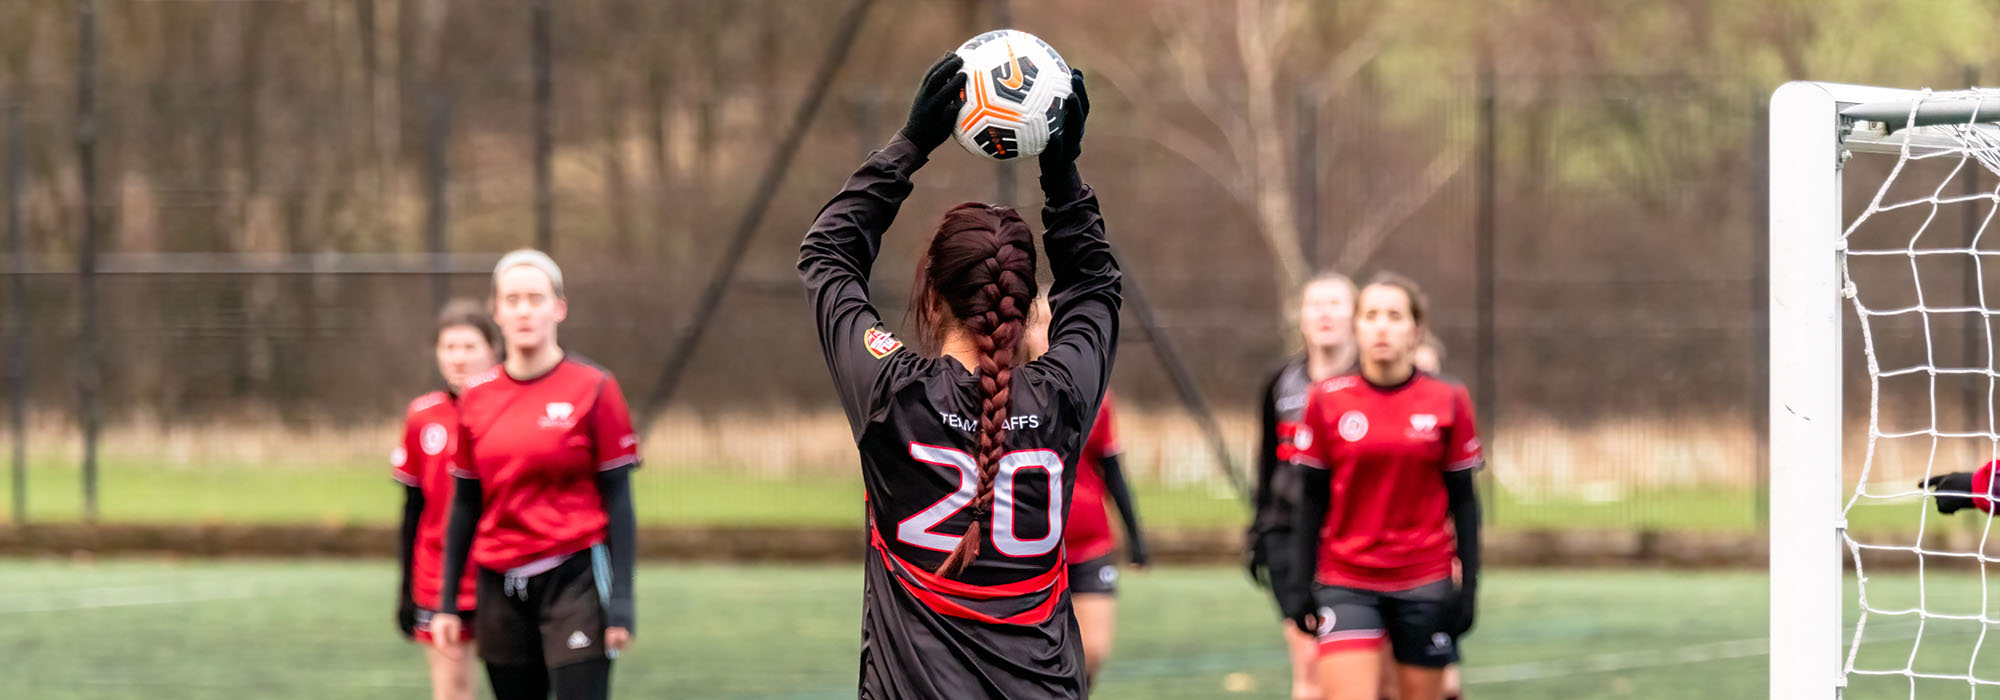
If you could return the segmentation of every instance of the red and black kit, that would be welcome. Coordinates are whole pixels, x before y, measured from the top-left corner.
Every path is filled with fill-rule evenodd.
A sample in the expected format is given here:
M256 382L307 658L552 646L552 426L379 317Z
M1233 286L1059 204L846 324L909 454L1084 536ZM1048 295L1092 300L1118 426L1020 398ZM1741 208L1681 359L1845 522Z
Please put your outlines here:
M1469 626L1479 573L1478 508L1470 473L1483 462L1471 402L1462 385L1417 371L1405 380L1392 386L1375 385L1358 373L1334 377L1315 385L1296 431L1292 459L1299 466L1301 503L1297 514L1295 555L1301 568L1289 581L1295 620L1315 611L1322 620L1316 631L1323 653L1390 642L1399 663L1440 668L1458 659L1456 640ZM1313 610L1295 599L1311 587ZM1454 584L1454 565L1461 571Z
M1128 554L1134 564L1143 566L1149 562L1149 551L1139 525L1135 507L1119 461L1122 450L1118 441L1113 397L1108 392L1102 401L1079 459L1065 536L1070 585L1074 593L1115 595L1118 577L1116 550L1118 542L1111 529L1106 502L1107 497L1117 508L1125 531Z
M1253 579L1271 588L1280 612L1296 607L1287 603L1287 588L1281 584L1297 572L1299 565L1294 554L1294 521L1301 494L1300 478L1292 463L1295 436L1313 384L1309 376L1306 357L1298 356L1289 360L1274 373L1261 397L1261 431L1253 520L1246 537L1246 550Z
M446 539L445 576L457 574L470 554L477 581L479 651L499 697L537 697L553 682L559 697L601 697L610 672L604 638L606 627L634 628L632 580L636 525L628 476L639 464L638 442L622 392L611 373L572 354L538 377L516 378L499 366L468 379L460 405L459 457L452 471L458 485ZM454 612L453 601L441 601L442 611Z
M459 422L456 396L439 390L416 398L408 407L402 440L391 454L394 479L406 487L405 511L399 540L402 568L403 611L399 615L407 633L422 643L431 641L429 625L443 587L442 568L445 529L453 491L452 465L457 456ZM458 611L469 618L476 606L473 578L460 576L456 586ZM469 626L462 637L470 638Z
M982 400L978 377L954 359L921 356L885 330L866 295L881 238L912 189L911 176L928 157L901 135L871 156L821 212L802 244L799 267L818 325L820 342L860 452L871 543L866 562L860 689L863 698L1082 697L1086 691L1084 658L1070 607L1063 534L1080 452L1107 386L1118 329L1120 273L1106 241L1095 194L1073 176L1045 181L1044 246L1052 268L1050 350L1013 371L1006 455L999 463L983 546L968 568L952 579L934 575L976 516L970 504L978 488L975 453Z

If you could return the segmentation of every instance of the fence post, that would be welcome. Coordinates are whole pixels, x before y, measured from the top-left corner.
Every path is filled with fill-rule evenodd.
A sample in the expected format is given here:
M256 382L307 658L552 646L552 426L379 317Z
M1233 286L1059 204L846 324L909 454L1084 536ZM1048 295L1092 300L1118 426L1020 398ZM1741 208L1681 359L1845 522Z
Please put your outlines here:
M4 201L9 257L12 263L10 279L11 325L9 336L9 376L11 456L11 520L17 525L26 524L26 444L25 415L28 384L26 334L28 310L26 280L27 271L21 217L22 165L20 126L21 111L18 103L8 103L5 111L4 152L6 180Z
M1761 186L1755 189L1752 226L1751 295L1754 340L1749 361L1755 375L1750 406L1754 417L1767 402L1770 389L1770 364L1768 357L1770 338L1769 277L1770 258L1769 223L1769 187ZM1755 437L1755 482L1753 490L1753 517L1759 531L1768 531L1769 522L1770 468L1769 451L1770 421L1761 417L1753 422ZM1754 115L1749 153L1753 165L1754 183L1767 183L1769 164L1769 103L1765 96L1753 89L1749 96Z
M536 229L535 247L553 256L552 183L552 154L553 142L551 116L552 89L551 80L551 12L548 0L536 0L532 8L531 35L533 86L533 142L534 198Z
M95 154L97 137L95 0L78 0L79 37L76 133L82 203L79 255L81 327L78 380L79 408L83 445L82 479L83 495L83 520L94 523L98 517L97 480L97 452L101 418L99 404L100 381L97 260L98 188Z
M1478 121L1478 202L1475 237L1476 258L1477 320L1476 346L1478 359L1476 404L1478 419L1486 434L1482 438L1489 451L1498 443L1492 436L1498 424L1497 405L1495 302L1495 240L1497 232L1497 82L1489 54L1481 58L1478 83L1479 114ZM1481 476L1485 493L1484 512L1487 522L1497 522L1501 511L1492 469L1486 469Z
M1294 143L1296 202L1296 214L1299 230L1300 252L1308 270L1315 271L1320 269L1319 220L1319 193L1318 172L1319 164L1318 125L1319 121L1318 96L1312 88L1300 89L1296 96L1296 118Z
M447 158L451 131L452 97L446 93L433 93L429 98L428 159L428 191L429 207L426 230L426 248L429 258L431 289L434 301L433 310L441 309L450 297L449 276L445 260L447 246L449 163Z

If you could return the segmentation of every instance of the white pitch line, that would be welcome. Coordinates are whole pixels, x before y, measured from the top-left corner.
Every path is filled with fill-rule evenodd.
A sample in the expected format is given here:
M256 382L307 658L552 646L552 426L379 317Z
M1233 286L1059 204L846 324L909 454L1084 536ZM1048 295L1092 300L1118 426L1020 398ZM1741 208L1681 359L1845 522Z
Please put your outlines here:
M1558 662L1528 662L1496 666L1468 666L1462 670L1464 681L1467 685L1512 682L1566 677L1578 675L1760 656L1768 654L1768 639L1756 638L1700 644L1668 649L1652 649L1574 657Z
M233 586L217 586L198 590L185 586L122 586L79 589L0 598L0 614L20 614L155 605L168 605L253 597L256 593L252 588L238 584Z
M1708 662L1768 655L1769 649L1768 638L1761 637L1699 644L1670 648L1608 653L1549 662L1537 661L1494 666L1467 666L1462 671L1465 684L1487 684L1569 677L1578 675ZM1863 644L1903 641L1916 638L1917 625L1909 624L1886 628L1864 640Z

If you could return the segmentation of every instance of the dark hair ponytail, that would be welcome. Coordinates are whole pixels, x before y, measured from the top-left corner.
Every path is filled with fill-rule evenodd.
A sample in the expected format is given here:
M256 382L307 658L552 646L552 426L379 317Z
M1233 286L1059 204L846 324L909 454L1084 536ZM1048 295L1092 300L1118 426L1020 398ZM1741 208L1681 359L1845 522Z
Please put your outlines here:
M946 311L968 332L976 346L981 402L975 458L980 483L972 505L973 520L954 551L937 570L940 575L956 576L976 559L985 536L982 524L992 510L994 481L1001 456L1006 452L1005 426L1009 419L1013 369L1020 363L1027 316L1038 288L1035 281L1036 259L1032 235L1025 221L1011 208L967 202L946 212L921 264L911 310L917 336L938 348L944 335L940 317Z
M504 352L504 346L501 341L500 332L490 309L487 305L472 299L459 298L447 302L438 313L433 340L434 343L448 329L455 327L470 327L478 332L497 356Z

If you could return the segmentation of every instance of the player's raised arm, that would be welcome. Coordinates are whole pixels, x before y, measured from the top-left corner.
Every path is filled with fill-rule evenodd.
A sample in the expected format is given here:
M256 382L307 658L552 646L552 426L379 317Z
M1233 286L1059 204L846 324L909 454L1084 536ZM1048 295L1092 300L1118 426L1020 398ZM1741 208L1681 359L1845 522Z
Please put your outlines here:
M2000 460L1988 462L1972 472L1957 472L1934 476L1920 482L1917 486L1930 490L1936 507L1940 513L1949 515L1966 508L1976 508L1983 513L1992 514L1994 497L1993 473Z
M961 94L965 81L959 56L948 54L929 69L912 104L908 122L887 145L870 156L820 212L803 241L797 266L816 319L820 342L844 408L857 435L870 418L875 406L870 398L878 395L876 383L886 376L882 360L903 346L881 326L879 314L868 299L868 280L883 237L913 187L911 176L927 162L929 153L951 135L953 120L964 100Z
M1063 374L1093 408L1108 386L1118 336L1122 273L1105 237L1105 228L1094 191L1083 182L1075 166L1090 106L1081 71L1075 71L1072 80L1072 97L1065 105L1063 129L1052 136L1046 149L1040 155L1040 183L1046 198L1044 213L1044 243L1053 277L1049 295L1051 307L1050 350L1036 362Z

